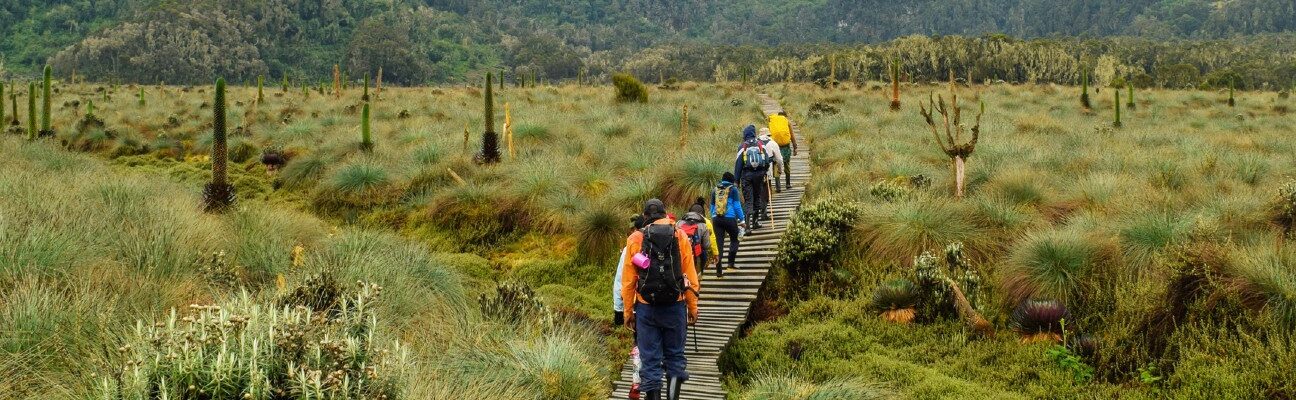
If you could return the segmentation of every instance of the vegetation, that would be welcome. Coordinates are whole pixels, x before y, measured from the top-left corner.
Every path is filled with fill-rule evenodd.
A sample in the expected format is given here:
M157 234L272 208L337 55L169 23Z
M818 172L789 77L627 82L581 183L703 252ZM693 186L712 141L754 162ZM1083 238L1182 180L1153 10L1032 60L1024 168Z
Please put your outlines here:
M1120 90L1113 90L1114 96L1115 97L1113 105L1114 109L1114 115L1113 128L1122 128L1121 113Z
M224 78L216 80L213 107L213 113L211 154L211 181L203 189L204 209L211 212L223 211L235 202L235 189L227 180L227 164L228 160L226 122L226 90Z
M194 206L200 195L190 186L159 178L158 171L142 167L126 170L89 157L70 154L50 142L28 142L0 137L0 215L2 252L0 274L0 352L0 392L21 398L130 398L151 386L182 398L198 390L216 396L287 392L293 398L303 387L335 394L348 387L354 397L377 398L395 388L403 398L510 399L577 398L604 390L608 365L593 323L571 318L496 322L472 306L473 275L487 269L485 260L471 256L441 254L392 234L352 227L334 228L310 215L251 198L223 214L207 216ZM335 276L337 282L366 281L363 287L334 282L321 276ZM263 385L247 378L264 376Z
M318 75L340 60L349 71L384 69L384 81L398 84L478 81L485 70L503 66L515 73L524 71L552 81L576 78L583 66L591 77L628 69L639 76L656 76L658 71L692 80L708 80L716 64L693 61L714 59L699 44L732 46L724 58L739 66L786 50L755 56L747 46L816 43L877 43L914 34L940 35L1002 33L1016 37L1144 37L1158 45L1180 38L1208 39L1293 31L1296 14L1282 0L1256 0L1222 3L1206 0L1186 0L1170 2L1101 0L1080 5L1058 0L1015 1L995 0L981 5L951 4L928 8L912 0L863 6L845 1L779 3L745 0L734 4L714 1L619 4L606 1L569 4L532 0L516 2L497 0L474 2L448 1L398 2L349 1L304 8L291 1L201 1L123 0L110 2L17 2L0 7L0 54L6 54L6 67L34 77L49 59L59 71L74 65L81 75L133 82L198 83L219 75L244 83L258 75ZM671 56L683 45L695 45L699 51L687 59ZM668 67L671 62L691 66L686 75ZM731 21L763 21L758 24L738 24ZM1045 14L1051 18L1013 18ZM613 57L614 65L598 62ZM642 15L661 16L644 21Z
M485 82L485 92L484 99L483 118L485 127L482 142L482 149L479 154L478 161L484 164L491 164L498 163L501 159L501 152L499 146L499 140L494 128L494 102L492 90L492 75L488 72Z
M371 130L371 115L370 104L366 101L363 105L361 116L361 133L362 139L360 145L361 149L367 152L372 152L374 143L373 145Z
M612 80L616 93L615 98L617 102L637 102L642 103L648 101L648 94L645 85L632 75L624 73L613 75Z
M1233 110L1207 93L1146 88L1136 110L1122 110L1123 129L1117 135L1110 124L1074 107L1074 91L1048 86L997 84L973 86L986 107L981 126L1004 133L977 146L980 167L968 171L964 198L960 201L944 193L956 180L943 153L934 150L925 117L888 112L886 84L824 90L804 83L771 88L796 115L823 104L841 108L836 114L798 120L814 151L815 176L806 193L808 205L790 226L785 243L801 241L796 226L817 219L814 203L826 202L859 210L833 247L814 256L807 283L779 278L800 273L796 264L778 263L757 310L760 321L724 353L721 362L733 388L742 393L764 387L759 377L789 375L806 382L830 382L845 379L877 382L904 398L1282 397L1296 394L1284 375L1262 365L1293 365L1289 302L1292 247L1274 242L1285 232L1289 179L1276 166L1296 161L1284 133L1291 128L1286 110L1272 107L1277 95L1254 93ZM917 297L912 324L897 324L877 314L902 309L910 295L902 280L913 281ZM977 313L993 331L1021 333L988 335L974 324ZM915 183L918 176L934 181L930 187ZM781 248L781 257L797 254ZM914 89L941 90L934 85Z
M36 86L34 82L29 82L28 91L28 123L27 136L29 140L37 138L36 120L37 121L35 112L36 108L36 99L37 97Z
M1089 110L1092 109L1092 106L1089 94L1089 76L1087 70L1081 70L1081 76L1082 94L1080 99L1082 105L1085 110Z

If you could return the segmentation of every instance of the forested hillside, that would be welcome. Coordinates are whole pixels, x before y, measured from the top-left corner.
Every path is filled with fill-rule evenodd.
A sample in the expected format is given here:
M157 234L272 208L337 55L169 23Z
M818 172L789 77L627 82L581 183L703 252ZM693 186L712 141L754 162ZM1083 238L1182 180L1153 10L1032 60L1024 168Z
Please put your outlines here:
M487 68L503 68L528 77L533 71L541 79L575 78L582 69L597 74L639 62L637 51L672 44L746 46L878 42L914 34L979 36L992 33L1025 38L1068 36L1139 36L1151 39L1213 39L1296 30L1296 5L1287 0L943 0L790 0L593 0L585 1L501 0L11 0L0 4L0 51L8 74L33 75L37 66L52 61L63 76L75 69L94 79L178 83L205 81L217 74L243 80L262 75L319 79L337 63L346 71L374 71L381 65L385 81L405 84L459 81Z

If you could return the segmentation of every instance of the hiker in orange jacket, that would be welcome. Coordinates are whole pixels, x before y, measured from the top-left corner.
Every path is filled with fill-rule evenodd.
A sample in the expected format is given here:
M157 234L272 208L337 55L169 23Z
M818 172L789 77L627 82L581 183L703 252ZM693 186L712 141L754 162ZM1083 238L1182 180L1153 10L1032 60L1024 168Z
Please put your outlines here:
M687 326L695 323L698 317L698 293L700 287L689 238L675 226L675 221L667 216L663 202L654 198L645 203L644 212L645 221L653 221L627 239L626 250L627 258L622 266L622 298L634 307L626 307L624 318L627 327L636 331L636 340L642 362L640 390L648 400L661 400L663 373L668 381L665 392L670 400L678 399L681 384L689 378L686 369L685 349Z

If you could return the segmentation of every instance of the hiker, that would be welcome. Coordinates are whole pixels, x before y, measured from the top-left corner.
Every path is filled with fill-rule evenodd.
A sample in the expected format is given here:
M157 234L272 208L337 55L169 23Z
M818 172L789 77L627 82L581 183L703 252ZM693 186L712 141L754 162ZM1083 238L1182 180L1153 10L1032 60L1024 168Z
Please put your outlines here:
M715 264L718 254L716 238L712 222L704 216L705 208L705 199L699 196L679 224L679 229L685 233L693 246L695 264L698 268L699 277L703 276L708 265Z
M621 284L623 276L623 268L620 268L624 265L626 258L626 248L623 247L616 265L612 287L612 301L614 312L614 326L619 326L624 324L624 313L625 309L621 289ZM632 226L631 233L637 231L643 227L643 215L633 215L630 220Z
M785 162L782 165L782 174L787 184L781 186L776 173L775 182L775 191L781 193L783 187L792 188L791 181L791 173L790 166L791 158L797 154L797 146L794 134L791 128L790 122L785 111L780 111L776 114L769 115L768 125L773 141L778 144L782 158Z
M778 153L768 146L766 141L759 139L754 125L749 125L744 128L743 135L743 141L739 148L736 158L734 175L738 178L744 197L745 212L750 230L755 230L762 227L759 222L763 218L768 219L765 209L769 197L768 178L769 170Z
M646 400L662 400L663 373L668 381L665 390L667 400L678 400L681 385L689 378L686 370L685 345L688 326L696 322L699 282L695 268L691 244L683 232L675 227L675 222L667 217L664 203L656 198L645 203L643 215L646 226L631 234L626 243L627 259L622 267L622 298L634 306L626 307L624 317L626 326L635 331L642 367L640 371L640 390Z
M743 206L742 192L737 188L734 174L730 172L724 172L721 181L712 193L710 214L716 236L722 250L727 237L729 239L728 254L728 268L737 268L735 263L736 253L739 246L740 226L745 226L746 215ZM717 262L716 273L717 277L723 278L726 266L723 262L724 252L717 251Z
M768 152L774 158L770 171L766 173L765 193L766 195L759 221L769 221L772 219L768 209L770 201L772 197L770 193L771 187L769 181L772 180L776 183L778 182L778 176L777 172L785 165L785 160L782 156L780 146L772 140L769 128L761 127L758 135L758 139Z
M623 246L616 266L616 270L612 287L612 292L614 315L614 326L620 326L625 324L624 313L625 309L621 289L624 268L621 267L625 264L626 256L626 248ZM632 369L631 386L629 390L630 398L639 400L641 391L639 391L641 362L638 347L636 346L631 349L630 355L633 367ZM631 233L643 228L643 221L644 219L642 215L633 215L630 220L632 226Z

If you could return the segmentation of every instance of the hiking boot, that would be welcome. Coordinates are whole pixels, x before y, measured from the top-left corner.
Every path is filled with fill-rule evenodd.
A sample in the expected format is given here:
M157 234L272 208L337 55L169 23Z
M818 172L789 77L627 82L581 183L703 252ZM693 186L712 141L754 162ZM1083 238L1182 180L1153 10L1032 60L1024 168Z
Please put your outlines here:
M635 382L631 387L628 394L628 400L641 400L641 394L639 390L639 384Z
M759 221L771 221L772 219L772 217L767 213L762 213L761 218L760 216Z
M657 389L643 392L642 400L662 400L661 393L661 389Z

